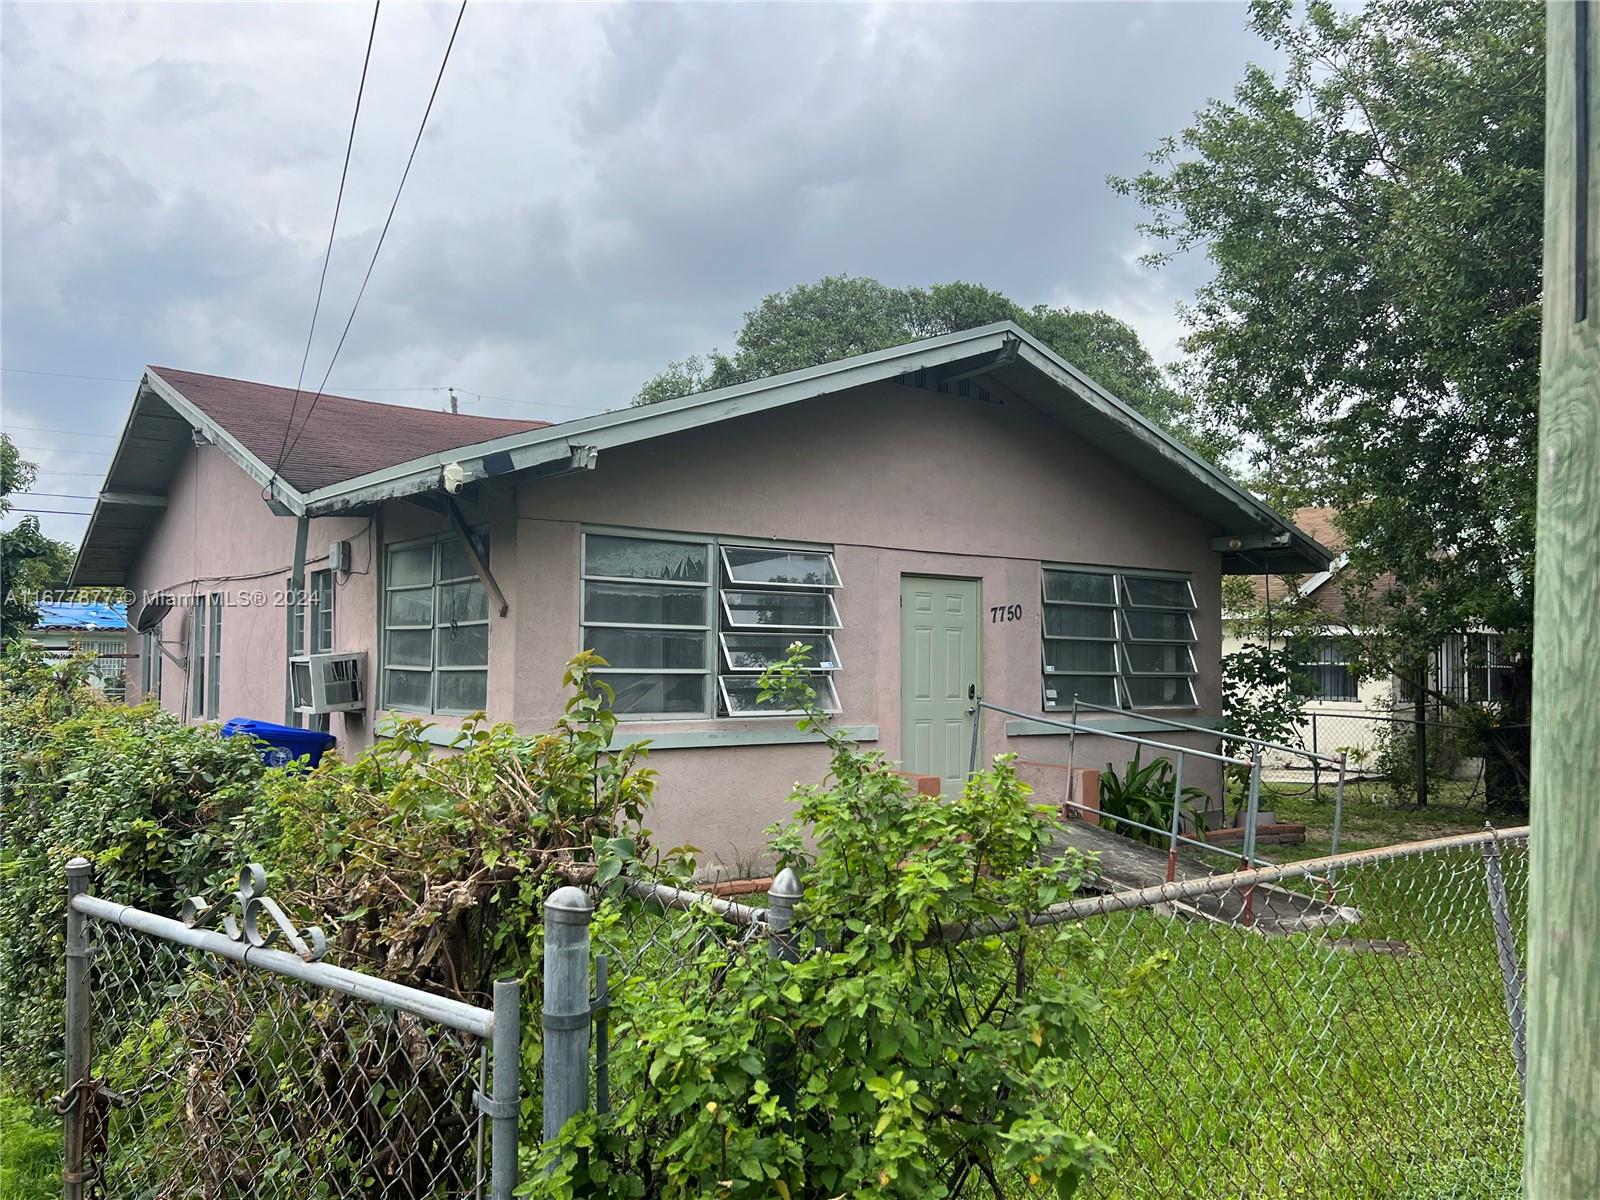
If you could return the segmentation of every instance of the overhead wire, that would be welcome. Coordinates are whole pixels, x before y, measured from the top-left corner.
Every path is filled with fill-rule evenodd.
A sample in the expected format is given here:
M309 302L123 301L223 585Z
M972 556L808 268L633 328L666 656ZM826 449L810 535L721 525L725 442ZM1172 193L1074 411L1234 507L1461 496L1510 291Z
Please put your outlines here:
M322 300L351 159L353 147L375 35L381 0L375 0L369 34L351 120L336 200L312 315L290 411L285 427L277 461L274 465L265 491L269 491L287 453L288 442L293 425Z
M434 105L468 1L462 0L410 153L357 295L320 385L293 440L289 442L279 459L279 467L293 449L309 424L311 417L332 373L365 293L408 178Z

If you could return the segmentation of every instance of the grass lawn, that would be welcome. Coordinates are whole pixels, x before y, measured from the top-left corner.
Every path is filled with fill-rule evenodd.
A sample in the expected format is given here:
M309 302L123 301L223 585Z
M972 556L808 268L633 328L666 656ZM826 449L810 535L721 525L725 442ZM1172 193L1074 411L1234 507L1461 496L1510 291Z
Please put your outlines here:
M62 1195L62 1120L47 1110L34 1106L13 1095L0 1093L0 1196L10 1200L44 1200Z
M1340 873L1338 900L1360 913L1354 924L1284 936L1168 919L1145 910L1087 921L1105 949L1104 982L1111 983L1153 954L1171 956L1166 969L1121 1004L1109 1007L1083 1083L1069 1099L1087 1126L1117 1147L1113 1163L1087 1182L1081 1194L1097 1198L1234 1197L1421 1198L1516 1197L1521 1153L1521 1107L1479 852L1472 848L1363 865ZM1450 784L1426 811L1396 809L1376 802L1378 789L1363 785L1347 788L1342 848L1365 848L1483 828L1482 805ZM1327 854L1334 808L1292 785L1263 796L1262 806L1308 826L1307 845L1262 847L1277 862ZM1511 848L1504 863L1515 918L1525 914L1526 856Z

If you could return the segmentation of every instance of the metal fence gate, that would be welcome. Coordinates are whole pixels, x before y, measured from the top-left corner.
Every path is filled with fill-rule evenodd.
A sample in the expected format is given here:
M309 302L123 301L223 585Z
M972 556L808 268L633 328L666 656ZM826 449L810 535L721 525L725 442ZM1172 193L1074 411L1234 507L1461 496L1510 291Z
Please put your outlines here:
M79 857L67 865L65 1089L55 1105L66 1116L65 1200L99 1197L296 1200L320 1197L510 1200L516 1187L520 1058L519 983L497 981L490 1010L321 961L327 948L320 928L299 929L264 892L265 873L258 864L245 867L221 932L197 927L208 906L192 900L175 920L91 895L91 863Z

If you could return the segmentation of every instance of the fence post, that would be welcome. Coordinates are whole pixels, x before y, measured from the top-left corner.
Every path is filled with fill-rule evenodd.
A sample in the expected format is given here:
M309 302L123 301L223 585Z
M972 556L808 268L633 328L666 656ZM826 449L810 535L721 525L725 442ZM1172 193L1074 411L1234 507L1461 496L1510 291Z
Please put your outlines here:
M577 887L563 886L546 899L544 906L544 988L542 1018L544 1079L543 1090L543 1140L552 1141L569 1118L587 1107L589 1096L590 982L590 947L589 926L594 908L587 894Z
M784 868L774 879L768 893L769 906L767 923L769 931L768 948L770 956L790 962L798 961L799 955L790 935L795 919L795 907L803 897L803 888L795 872L790 868Z
M492 1117L491 1160L491 1200L512 1200L518 1181L518 1130L521 1100L520 1085L520 984L516 979L495 980L493 991L494 1021L492 1039L493 1071L493 1094L489 1104Z
M1166 880L1169 884L1176 879L1177 853L1178 841L1180 830L1180 812L1183 782L1184 755L1180 751L1177 756L1174 776L1173 795L1173 809L1169 839L1166 874ZM1203 832L1196 835L1203 838Z
M1339 851L1342 825L1342 818L1347 761L1345 752L1341 750L1338 759L1338 771L1335 795L1333 822L1329 855L1337 855ZM1330 869L1327 875L1330 902L1332 901L1336 875L1336 869Z
M1252 747L1245 827L1243 833L1243 849L1245 870L1254 869L1256 830L1258 820L1261 778L1261 749L1259 745ZM1253 924L1253 896L1255 886L1253 882L1246 885L1243 901L1243 923L1248 926Z
M795 922L795 908L803 898L803 888L797 875L791 868L785 868L778 873L768 891L768 953L772 958L790 963L798 961L799 954L792 935ZM796 1095L792 1047L785 1041L779 1040L768 1043L767 1066L774 1094L792 1116Z
M1481 847L1485 862L1485 877L1495 934L1497 956L1502 977L1504 1001L1510 1025L1513 1051L1520 1087L1524 1087L1526 1075L1524 979L1516 957L1516 946L1511 923L1498 839L1493 837Z
M1311 760L1313 776L1313 798L1316 803L1320 803L1321 799L1320 788L1320 759L1313 756ZM1312 755L1319 754L1317 713L1313 710L1310 714L1311 738L1312 743L1311 747Z
M83 1200L85 1179L83 1169L90 1097L84 1084L90 1073L91 1033L90 950L86 931L87 918L72 907L72 898L88 893L92 880L93 865L84 857L75 857L66 864L67 900L65 953L66 994L63 1103L65 1109L63 1191L64 1200Z

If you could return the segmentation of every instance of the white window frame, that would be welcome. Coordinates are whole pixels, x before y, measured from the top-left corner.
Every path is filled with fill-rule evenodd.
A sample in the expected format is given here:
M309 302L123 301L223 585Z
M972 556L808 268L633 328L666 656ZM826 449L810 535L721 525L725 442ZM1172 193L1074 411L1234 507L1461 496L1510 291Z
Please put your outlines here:
M440 665L438 631L441 627L441 588L467 582L483 583L475 573L447 578L441 576L443 547L462 540L453 530L418 538L386 543L381 556L382 570L378 615L380 638L379 672L382 707L388 711L439 715L466 716L479 710L440 707L438 700L438 676L444 673L482 673L485 681L485 706L488 702L489 638L486 634L485 657L483 665ZM430 583L432 594L431 623L427 626L415 625L391 626L389 618L389 594L394 591L420 591L422 584L393 585L389 578L389 558L391 553L431 546ZM388 656L391 630L421 630L430 630L430 663L428 667L389 664ZM389 670L428 675L428 707L393 703L389 695ZM489 548L487 530L481 525L468 530L477 540L480 553L487 559ZM478 620L453 622L457 627L481 625L490 630L487 601L485 595L485 618Z
M220 665L222 646L222 618L225 605L221 594L213 593L210 597L210 627L208 631L207 646L209 661L206 671L206 718L212 720L218 719L220 711Z
M310 587L309 626L304 635L310 653L329 653L334 649L334 599L335 591L331 569L313 571L310 576Z
M1112 680L1112 706L1132 711L1191 710L1198 706L1195 684L1199 669L1193 649L1198 641L1192 614L1198 609L1190 574L1156 570L1044 562L1041 571L1042 708L1046 711L1071 711L1073 696L1061 694L1071 685L1051 682L1083 677ZM1093 609L1112 613L1111 636L1050 635L1046 609ZM1049 599L1049 577L1053 572L1111 577L1111 602L1057 600ZM1085 642L1112 647L1112 670L1068 670L1054 665L1050 642ZM1129 647L1148 646L1177 646L1188 659L1189 670L1136 670ZM1190 698L1173 703L1136 704L1134 690L1140 681L1152 679L1183 680ZM1135 603L1128 581L1155 580L1182 583L1186 601L1173 604ZM1180 615L1187 636L1153 637L1135 635L1130 617L1145 612Z
M188 714L190 718L203 718L206 695L205 681L207 662L206 644L208 595L194 595L189 617L189 631L187 655Z
M843 627L833 593L843 586L832 546L735 536L703 535L625 527L586 526L581 530L579 583L580 601L580 639L589 644L588 629L614 629L704 634L705 665L692 668L637 668L606 666L602 675L690 675L705 679L704 704L697 712L631 712L618 714L623 721L688 721L718 719L745 720L803 715L797 710L766 708L759 711L736 712L729 696L728 681L738 683L759 676L763 668L733 666L725 638L731 635L776 634L813 646L818 660L832 664L811 673L819 702L828 713L840 711L833 675L841 668L833 631ZM704 624L660 624L599 621L587 618L588 584L608 583L706 589ZM589 568L589 538L593 536L681 543L704 548L707 577L705 581L591 574ZM821 592L826 595L829 626L773 626L734 623L727 593L763 593ZM826 584L748 583L738 581L726 551L741 548L792 551L824 555L832 580Z

